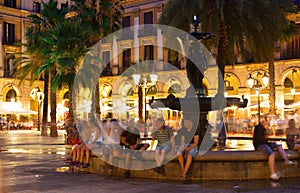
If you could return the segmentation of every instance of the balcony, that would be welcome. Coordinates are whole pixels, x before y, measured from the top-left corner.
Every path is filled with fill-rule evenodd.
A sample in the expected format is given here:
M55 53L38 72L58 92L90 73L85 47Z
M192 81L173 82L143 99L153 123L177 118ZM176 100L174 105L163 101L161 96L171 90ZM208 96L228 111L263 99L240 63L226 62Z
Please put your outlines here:
M21 40L15 38L9 37L3 37L2 42L3 45L11 45L20 44L21 42Z
M119 35L118 40L118 41L129 40L133 40L134 38L134 33L132 28L127 28L123 30L122 30Z
M101 76L112 76L112 71L109 65L109 63L103 70L101 74Z
M154 26L150 25L146 25L146 26L141 27L139 31L139 37L157 36L155 35L157 35L157 30Z
M291 59L300 58L300 49L287 49L283 50L283 59Z

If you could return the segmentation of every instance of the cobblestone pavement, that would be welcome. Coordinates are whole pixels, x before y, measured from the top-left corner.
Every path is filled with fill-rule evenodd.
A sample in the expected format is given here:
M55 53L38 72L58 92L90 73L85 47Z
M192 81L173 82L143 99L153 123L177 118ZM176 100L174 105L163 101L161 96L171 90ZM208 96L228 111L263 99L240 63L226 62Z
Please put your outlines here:
M69 171L68 164L64 162L65 156L64 154L65 150L63 133L61 132L59 138L42 137L35 131L11 131L8 133L0 133L0 192L11 193L9 192L24 193L44 192L48 193L61 192L70 192L75 193L83 192L90 193L94 192L107 193L113 192L128 193L134 192L135 193L158 192L163 193L191 192L218 193L243 192L279 192L296 193L300 192L300 178L282 179L276 183L269 180L237 181L211 181L187 183L178 182L154 181L142 179L128 179L103 177L94 174L80 173Z

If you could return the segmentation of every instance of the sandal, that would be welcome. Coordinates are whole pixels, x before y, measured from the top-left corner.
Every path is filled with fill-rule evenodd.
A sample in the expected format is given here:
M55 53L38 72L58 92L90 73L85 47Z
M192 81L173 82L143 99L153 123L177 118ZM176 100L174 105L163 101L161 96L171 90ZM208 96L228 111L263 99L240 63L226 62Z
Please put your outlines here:
M182 175L181 178L181 180L186 181L186 175Z
M89 167L90 164L88 163L84 163L86 164L83 164L82 168L86 168Z

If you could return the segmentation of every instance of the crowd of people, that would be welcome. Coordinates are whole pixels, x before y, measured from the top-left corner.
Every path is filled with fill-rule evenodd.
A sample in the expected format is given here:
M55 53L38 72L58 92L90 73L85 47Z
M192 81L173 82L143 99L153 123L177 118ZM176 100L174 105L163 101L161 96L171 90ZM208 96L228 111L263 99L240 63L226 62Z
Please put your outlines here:
M118 120L115 119L99 121L95 119L87 121L82 121L75 123L76 131L69 133L72 138L72 150L69 155L73 165L85 168L89 167L89 162L91 153L95 148L102 153L104 161L110 165L118 166L117 158L121 151L125 156L125 166L123 166L126 170L125 174L126 178L130 176L131 161L133 157L141 161L145 161L143 153L148 150L151 145L142 141L140 134L141 129L134 119L130 119L127 123L120 124ZM157 118L153 124L153 129L151 135L151 139L157 141L156 146L151 148L154 149L156 168L155 166L154 171L160 174L165 174L164 166L167 162L166 158L167 154L171 154L177 157L182 172L180 176L181 180L186 180L188 175L189 170L194 158L198 153L200 142L200 131L192 118L185 116L182 121L181 128L175 131L168 126L163 118ZM268 155L268 160L270 172L270 178L274 180L278 180L280 176L275 167L275 151L278 151L280 155L283 159L285 164L290 165L298 163L289 160L282 146L268 140L268 134L267 130L269 122L264 116L258 125L256 125L253 132L253 144L255 149ZM288 128L286 128L286 141L289 149L300 152L300 133L298 128L294 119L288 120ZM227 124L222 120L217 127L220 134L217 138L224 140L220 146L226 149L226 130Z
M140 131L137 127L137 124L134 119L128 120L127 124L121 124L115 119L99 121L95 119L78 121L75 125L75 130L68 130L69 142L72 146L72 149L69 154L72 165L84 168L89 167L90 156L92 151L97 148L102 153L105 163L116 166L118 161L116 158L121 152L125 152L125 176L130 176L130 163L132 156L140 160L144 161L143 153L150 147L150 143L143 143L140 135ZM199 136L197 130L193 121L186 118L183 121L182 128L176 132L168 126L166 124L164 118L157 118L153 125L153 130L151 134L151 139L157 141L155 148L155 159L156 167L154 171L160 174L165 174L164 165L166 162L166 155L170 152L175 158L177 155L182 170L181 179L185 180L193 158L197 155L199 142ZM175 143L175 134L177 139Z

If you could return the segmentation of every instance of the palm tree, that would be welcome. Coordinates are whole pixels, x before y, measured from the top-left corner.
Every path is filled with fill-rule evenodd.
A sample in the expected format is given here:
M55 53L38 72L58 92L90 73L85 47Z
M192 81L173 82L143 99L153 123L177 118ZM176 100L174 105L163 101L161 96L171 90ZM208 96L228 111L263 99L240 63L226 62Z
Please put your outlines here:
M289 0L276 1L274 0L258 0L254 1L248 0L237 0L233 1L217 0L197 0L193 1L183 0L173 0L164 10L160 22L163 24L170 25L184 30L189 32L190 22L194 15L198 15L202 23L201 26L203 31L208 31L216 34L216 38L202 42L210 49L214 48L216 51L216 59L222 79L218 78L218 94L224 95L224 84L223 79L224 75L225 65L231 64L235 65L236 49L245 63L250 51L255 61L270 61L270 82L271 102L275 105L274 69L272 62L274 59L275 43L282 39L287 32L291 32L295 24L286 18L286 12L294 12L294 8ZM196 85L196 89L201 87L201 85ZM181 15L180 18L175 16ZM198 78L202 75L198 74Z
M98 1L96 0L92 1L95 6L89 7L82 1L74 1L75 4L72 11L76 11L75 16L68 18L66 17L68 10L64 9L61 10L57 9L57 1L51 0L46 5L44 2L44 8L41 13L41 16L37 15L31 15L33 25L29 29L26 35L28 42L26 45L29 57L21 57L18 59L19 63L18 70L15 77L24 78L29 74L33 74L32 79L33 81L43 73L49 71L51 79L51 136L57 136L56 119L56 97L55 90L66 84L69 90L70 107L69 114L70 123L73 123L74 117L72 106L72 89L75 76L84 55L104 35L117 29L117 26L119 26L121 13L120 9L122 8L118 2L112 4L111 1L103 0ZM34 64L39 63L39 65Z

